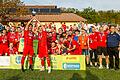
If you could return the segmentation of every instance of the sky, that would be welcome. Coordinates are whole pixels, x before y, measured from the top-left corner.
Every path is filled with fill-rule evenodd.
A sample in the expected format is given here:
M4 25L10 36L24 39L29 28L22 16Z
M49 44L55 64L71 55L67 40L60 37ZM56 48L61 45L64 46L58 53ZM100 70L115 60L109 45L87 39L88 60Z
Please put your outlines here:
M94 9L99 10L109 10L113 9L116 10L120 10L120 0L20 0L22 1L26 4L29 5L33 4L31 5L57 5L59 7L64 7L69 8L67 7L73 8L80 9L78 10L83 10L84 8L91 7Z

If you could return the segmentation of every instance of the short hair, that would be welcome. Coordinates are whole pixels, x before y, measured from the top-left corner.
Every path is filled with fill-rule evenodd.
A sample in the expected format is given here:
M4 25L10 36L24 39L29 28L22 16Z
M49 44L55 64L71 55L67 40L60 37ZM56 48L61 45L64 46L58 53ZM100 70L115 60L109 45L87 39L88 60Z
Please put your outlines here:
M75 30L75 32L81 32L79 30Z
M91 26L91 28L96 28L93 26Z
M111 29L111 27L117 28L116 27L115 25L111 25L110 24L109 29Z
M72 36L73 35L68 35L67 38L71 38Z
M32 26L34 25L30 24L29 23L29 27L31 25Z

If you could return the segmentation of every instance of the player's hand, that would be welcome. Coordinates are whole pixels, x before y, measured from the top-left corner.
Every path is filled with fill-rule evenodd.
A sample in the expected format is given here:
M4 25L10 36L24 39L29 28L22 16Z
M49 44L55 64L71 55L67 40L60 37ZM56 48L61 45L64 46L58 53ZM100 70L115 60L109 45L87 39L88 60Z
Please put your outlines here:
M72 50L68 48L67 50L70 51Z
M70 55L70 53L67 54Z
M118 47L119 52L120 51L120 47Z
M5 56L7 56L7 53L5 53Z
M91 50L91 48L88 49Z

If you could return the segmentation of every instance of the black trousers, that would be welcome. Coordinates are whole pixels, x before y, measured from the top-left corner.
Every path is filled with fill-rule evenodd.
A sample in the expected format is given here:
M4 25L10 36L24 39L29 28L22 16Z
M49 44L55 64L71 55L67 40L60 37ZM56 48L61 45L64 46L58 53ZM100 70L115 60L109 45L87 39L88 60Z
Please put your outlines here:
M89 51L90 53L90 60L92 63L93 52L94 54L94 61L97 62L97 50L95 49L93 49Z
M113 55L115 58L115 68L119 68L119 52L118 47L110 47L109 49L108 47L108 51L107 49L109 56L109 62L110 62L109 66L110 68L114 68L114 64Z

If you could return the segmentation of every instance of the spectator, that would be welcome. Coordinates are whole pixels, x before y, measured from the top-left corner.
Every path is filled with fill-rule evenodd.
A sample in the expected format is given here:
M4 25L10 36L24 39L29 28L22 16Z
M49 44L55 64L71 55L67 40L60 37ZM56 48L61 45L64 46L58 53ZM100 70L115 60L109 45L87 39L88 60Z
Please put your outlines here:
M71 35L69 35L67 39L68 43L68 54L73 55L80 55L81 52L80 51L79 44L74 40L73 39Z
M109 57L110 65L109 63L109 68L112 69L114 68L114 66L113 55L115 57L115 70L118 70L119 68L119 50L118 49L120 48L118 48L120 45L120 35L119 34L115 32L115 26L112 26L111 24L110 28L110 32L107 37L107 44Z
M7 49L8 51L8 43L9 45L8 40L8 36L6 30L4 29L2 32L0 44L1 42L1 44L0 48L1 46L0 52L0 56L5 55L9 55Z
M67 32L66 31L67 25L66 27L65 21L62 25L63 32Z
M96 52L97 46L97 31L96 33L95 28L96 27L92 26L92 32L89 36L89 43L90 57L90 65L93 66L92 59L94 53L94 55L95 67L97 67L97 50Z
M59 50L56 42L52 42L51 45L50 53L54 55L57 55L59 52Z
M8 56L12 54L12 55L17 54L18 54L18 53L17 49L13 46L13 43L11 43L9 44L8 53L7 51Z
M88 36L85 29L82 28L81 31L81 35L80 35L78 40L79 42L79 44L82 50L82 55L85 55L86 57L86 62L88 67L89 63L89 56L88 47L89 45Z
M100 27L99 30L97 37L98 36L97 38L99 39L97 39L98 43L97 52L99 56L99 60L100 64L99 69L102 69L103 68L102 63L102 53L103 53L106 59L106 68L109 69L109 60L107 50L106 46L107 47L106 41L107 43L107 34L103 29L103 27Z
M76 29L75 34L73 38L74 40L78 42L79 30L77 30Z

